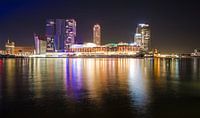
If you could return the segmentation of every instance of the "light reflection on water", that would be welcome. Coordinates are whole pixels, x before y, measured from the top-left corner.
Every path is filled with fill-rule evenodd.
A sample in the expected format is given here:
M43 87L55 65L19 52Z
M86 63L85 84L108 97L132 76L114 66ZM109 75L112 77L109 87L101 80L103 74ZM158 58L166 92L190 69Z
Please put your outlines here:
M192 92L186 91L188 92L182 91L188 88L194 91L200 90L200 84L198 80L200 79L200 68L199 66L200 60L196 58L192 59L161 59L159 58L151 59L111 58L71 58L67 59L63 58L56 59L56 58L38 58L34 59L0 59L0 105L9 105L5 108L0 106L0 108L10 113L9 109L13 107L16 108L26 109L26 106L15 106L15 103L28 101L35 104L30 110L36 107L42 106L46 109L59 109L60 106L63 109L67 109L66 114L72 109L78 109L83 110L84 108L79 104L82 104L89 109L95 109L103 114L111 114L107 116L115 116L113 112L118 113L122 112L126 114L151 116L150 114L156 114L155 107L157 102L160 100L173 97L178 98L188 94L194 96ZM48 106L45 101L51 101L52 106ZM55 108L54 106L57 105L57 101L63 103ZM89 114L85 110L85 115ZM115 111L111 112L112 110L114 107ZM196 97L200 97L198 93Z
M150 95L150 90L147 88L149 88L148 81L149 78L147 78L146 67L145 61L143 59L142 61L138 59L139 60L132 60L134 59L130 60L129 73L129 77L128 81L129 85L129 89L131 97L131 98L133 105L138 112L147 112L148 104L150 100L151 99L149 93Z

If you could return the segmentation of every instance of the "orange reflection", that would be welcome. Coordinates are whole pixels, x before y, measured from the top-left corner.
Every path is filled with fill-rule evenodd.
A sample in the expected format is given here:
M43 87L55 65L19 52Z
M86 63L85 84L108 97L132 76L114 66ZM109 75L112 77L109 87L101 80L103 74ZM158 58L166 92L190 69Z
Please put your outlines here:
M5 61L6 67L6 74L7 78L6 82L7 80L6 84L8 85L6 85L8 89L7 88L7 92L9 95L13 95L14 93L15 88L14 90L15 84L15 75L16 69L15 71L16 67L15 69L16 62L15 64L15 59L6 59L6 63Z
M161 67L160 69L161 63L160 64L161 59L159 58L154 58L154 77L155 75L156 79L159 79L161 75L159 74L161 74L160 71Z

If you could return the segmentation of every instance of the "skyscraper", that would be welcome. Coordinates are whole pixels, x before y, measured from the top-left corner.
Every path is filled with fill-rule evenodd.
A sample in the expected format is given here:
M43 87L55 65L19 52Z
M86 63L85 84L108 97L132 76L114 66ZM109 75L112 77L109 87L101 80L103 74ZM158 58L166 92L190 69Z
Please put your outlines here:
M76 21L73 19L54 19L56 20L51 19L49 20L47 20L46 30L47 42L47 50L50 51L56 51L58 52L66 50L73 44L77 41L75 40L76 34Z
M150 28L148 24L139 24L137 27L134 39L134 42L138 44L137 45L141 46L141 49L142 47L145 51L149 51L151 47L151 43L150 32Z
M55 38L55 42L54 40L55 44L55 50L58 51L64 51L64 43L66 35L66 27L65 20L63 19L56 19L55 28L56 26Z
M66 31L65 40L65 44L64 42L65 46L65 49L68 49L71 45L76 43L75 36L76 38L76 21L73 19L67 19L66 22L66 29L65 33Z
M95 24L97 25L94 25L93 30L93 43L98 44L96 45L101 45L101 28L99 24Z
M47 19L46 27L46 31L47 45L47 52L53 52L55 49L55 43L54 45L55 41L54 43L55 33L55 20L51 19L49 19L48 21Z

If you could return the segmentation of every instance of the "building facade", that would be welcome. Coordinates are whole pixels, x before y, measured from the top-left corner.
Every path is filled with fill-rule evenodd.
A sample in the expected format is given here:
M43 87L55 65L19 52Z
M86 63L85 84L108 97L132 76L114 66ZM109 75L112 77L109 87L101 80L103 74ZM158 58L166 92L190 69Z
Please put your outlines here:
M51 20L47 20L46 30L47 42L47 51L50 52L62 52L66 50L73 44L75 44L76 40L75 41L76 33L76 21L73 19L49 19Z
M64 49L64 43L66 35L65 28L66 30L65 20L63 19L56 19L55 28L56 26L55 37L55 42L54 40L55 44L55 51L57 52L65 50Z
M64 41L65 46L65 50L69 50L67 49L72 45L76 43L76 38L75 40L76 36L76 21L73 19L67 19L66 22L66 29L65 33L66 31L65 43Z
M28 56L34 54L34 49L36 48L29 46L31 47L25 46L15 46L15 43L13 42L11 42L8 40L5 45L5 49L6 48L4 53L2 53L8 55L23 56Z
M41 36L34 34L35 46L35 53L38 54L45 54L47 50L47 40L46 36Z
M150 32L150 28L148 24L139 24L137 27L134 39L134 41L137 45L142 46L140 47L146 51L149 51L151 48L151 41Z
M10 40L8 40L5 45L5 47L6 51L5 49L6 54L10 54L13 55L14 54L15 44L14 42L10 42Z
M46 35L45 33L47 40L47 52L54 52L55 48L54 37L55 39L55 20L54 19L50 19L46 21Z
M28 47L30 46L17 46L14 48L14 52L15 56L29 56L34 54L34 47L32 46Z
M97 25L94 25L93 30L93 43L95 43L97 45L101 45L101 28L99 24L95 24Z
M140 47L135 45L131 45L127 43L117 43L119 44L112 43L104 45L102 45L100 46L93 43L88 43L81 45L82 44L77 45L73 45L69 50L69 52L76 53L74 54L87 55L105 55L103 56L110 55L133 55L138 53L139 51L140 53Z

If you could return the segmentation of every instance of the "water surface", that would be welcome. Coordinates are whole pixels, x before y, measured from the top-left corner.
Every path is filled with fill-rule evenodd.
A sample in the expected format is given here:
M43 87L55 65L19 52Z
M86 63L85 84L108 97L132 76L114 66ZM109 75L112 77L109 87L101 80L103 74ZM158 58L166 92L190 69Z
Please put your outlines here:
M186 59L143 59L121 58L48 58L38 58L34 59L0 59L0 115L6 117L25 117L29 118L34 117L66 117L105 118L124 118L143 117L152 118L156 117L160 118L179 117L200 117L200 59L196 58Z

